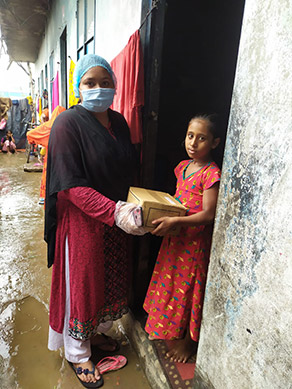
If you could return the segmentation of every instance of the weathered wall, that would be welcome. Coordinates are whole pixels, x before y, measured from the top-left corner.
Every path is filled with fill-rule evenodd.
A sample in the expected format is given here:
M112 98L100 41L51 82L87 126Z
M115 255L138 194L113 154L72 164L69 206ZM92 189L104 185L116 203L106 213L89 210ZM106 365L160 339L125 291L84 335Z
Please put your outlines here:
M239 54L223 168L223 173L218 204L204 309L204 315L197 361L198 383L201 379L209 386L217 389L292 388L292 339L291 335L292 313L292 169L292 33L292 4L290 0L246 0Z
M55 77L57 69L60 74L60 38L65 27L67 27L67 55L71 57L75 62L77 57L77 25L76 12L77 8L76 1L59 0L54 2L48 19L48 23L46 27L45 34L35 66L34 79L35 77L36 83L42 69L44 71L46 63L48 66L48 70L49 82L51 77L50 73L49 58L52 52L54 52L54 73L53 77ZM69 71L70 60L68 59L67 64L68 68L67 75ZM61 82L59 82L60 94L63 93L61 86ZM37 87L35 89L37 92ZM50 98L49 103L50 105Z

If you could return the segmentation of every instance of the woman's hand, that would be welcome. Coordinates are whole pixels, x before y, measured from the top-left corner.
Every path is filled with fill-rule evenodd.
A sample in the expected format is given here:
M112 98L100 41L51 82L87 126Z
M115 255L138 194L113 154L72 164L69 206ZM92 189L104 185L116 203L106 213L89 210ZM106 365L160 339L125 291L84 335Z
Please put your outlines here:
M138 226L135 221L134 214L135 210L139 209L140 208L137 204L129 203L130 202L117 201L114 216L116 225L124 231L129 234L136 235L141 235L139 236L146 234L147 231L144 230L143 226Z
M176 217L162 217L160 218L152 221L153 226L154 225L156 225L156 228L151 232L153 235L160 236L164 236L168 234L177 226L178 222L178 218Z

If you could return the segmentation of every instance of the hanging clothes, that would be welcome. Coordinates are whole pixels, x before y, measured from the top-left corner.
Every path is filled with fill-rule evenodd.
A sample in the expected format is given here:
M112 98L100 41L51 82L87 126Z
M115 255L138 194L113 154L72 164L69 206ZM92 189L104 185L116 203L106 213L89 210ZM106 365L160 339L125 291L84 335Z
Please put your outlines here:
M21 112L21 116L23 117L27 116L30 110L30 106L29 102L27 98L19 100L19 105Z
M8 116L8 112L12 105L12 102L10 98L4 98L0 97L0 120L3 119L5 119L7 122Z
M139 30L137 30L130 38L126 47L111 61L111 66L118 80L117 91L111 108L121 113L126 119L130 129L132 143L135 144L142 143L142 107L144 104L144 70L142 49Z
M42 112L42 99L40 96L39 101L39 118L41 116Z
M0 119L0 130L5 130L7 122L7 120L3 118L4 119Z
M33 98L31 96L27 96L26 99L27 99L30 106L33 105Z
M6 130L10 130L12 132L15 139L16 146L19 150L25 148L26 134L27 127L27 123L31 122L32 118L32 113L27 98L19 100L12 100L12 106L8 113L8 118L6 126Z
M75 66L75 64L72 59L70 63L69 76L69 107L73 106L74 105L78 104L78 98L75 97L73 83L73 77Z
M57 70L56 76L53 82L52 89L52 112L59 104L59 73Z
M39 99L37 95L36 100L36 112L40 113L39 112Z

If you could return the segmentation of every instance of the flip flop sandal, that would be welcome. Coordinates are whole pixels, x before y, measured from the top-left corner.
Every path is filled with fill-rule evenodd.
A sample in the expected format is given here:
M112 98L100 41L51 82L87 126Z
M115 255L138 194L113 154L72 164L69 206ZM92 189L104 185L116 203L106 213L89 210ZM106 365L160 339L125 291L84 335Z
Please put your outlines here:
M97 344L92 344L91 347L96 348L97 348L102 351L113 353L111 352L116 352L120 349L120 345L117 340L114 339L110 337L103 333L100 333L100 335L102 335L105 340L103 343ZM108 350L103 346L112 346L110 345L115 346L114 349L110 350ZM112 344L110 342L111 340Z
M75 367L72 362L67 361L74 372L75 372L76 376L82 385L86 388L98 388L102 386L103 386L104 382L102 377L100 377L100 379L95 382L84 382L77 376L83 373L86 375L89 374L94 374L95 370L95 367L93 363L91 361L93 369L94 370L90 371L87 369L82 369L81 367L75 368Z
M96 366L101 374L103 374L110 371L114 371L123 368L127 363L127 359L125 356L119 355L115 355L117 356L109 356L102 359L98 362Z

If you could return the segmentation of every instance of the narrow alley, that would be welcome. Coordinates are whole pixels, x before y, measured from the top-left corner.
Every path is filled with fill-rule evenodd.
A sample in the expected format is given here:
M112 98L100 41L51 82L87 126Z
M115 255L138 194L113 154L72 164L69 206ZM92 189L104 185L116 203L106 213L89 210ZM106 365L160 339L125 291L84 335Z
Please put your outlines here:
M184 0L0 0L0 287L0 389L77 389L83 387L67 362L71 360L86 381L93 380L88 355L95 364L106 355L92 350L92 342L82 343L101 329L96 326L118 318L109 334L119 342L112 342L110 355L126 355L128 363L124 368L103 374L104 389L292 389L292 259L292 67L292 0ZM145 208L140 200L130 205L131 238L124 237L116 216L123 208L118 201L126 202L130 187L170 194L185 207L185 216L153 218L148 226ZM27 158L24 147L38 148L40 169L48 173L41 183L41 173L23 171ZM47 248L44 239L44 198L47 189L46 228L53 267L47 268ZM49 301L52 333L57 351L48 351ZM62 331L67 356L57 339ZM181 230L175 236L173 227Z

